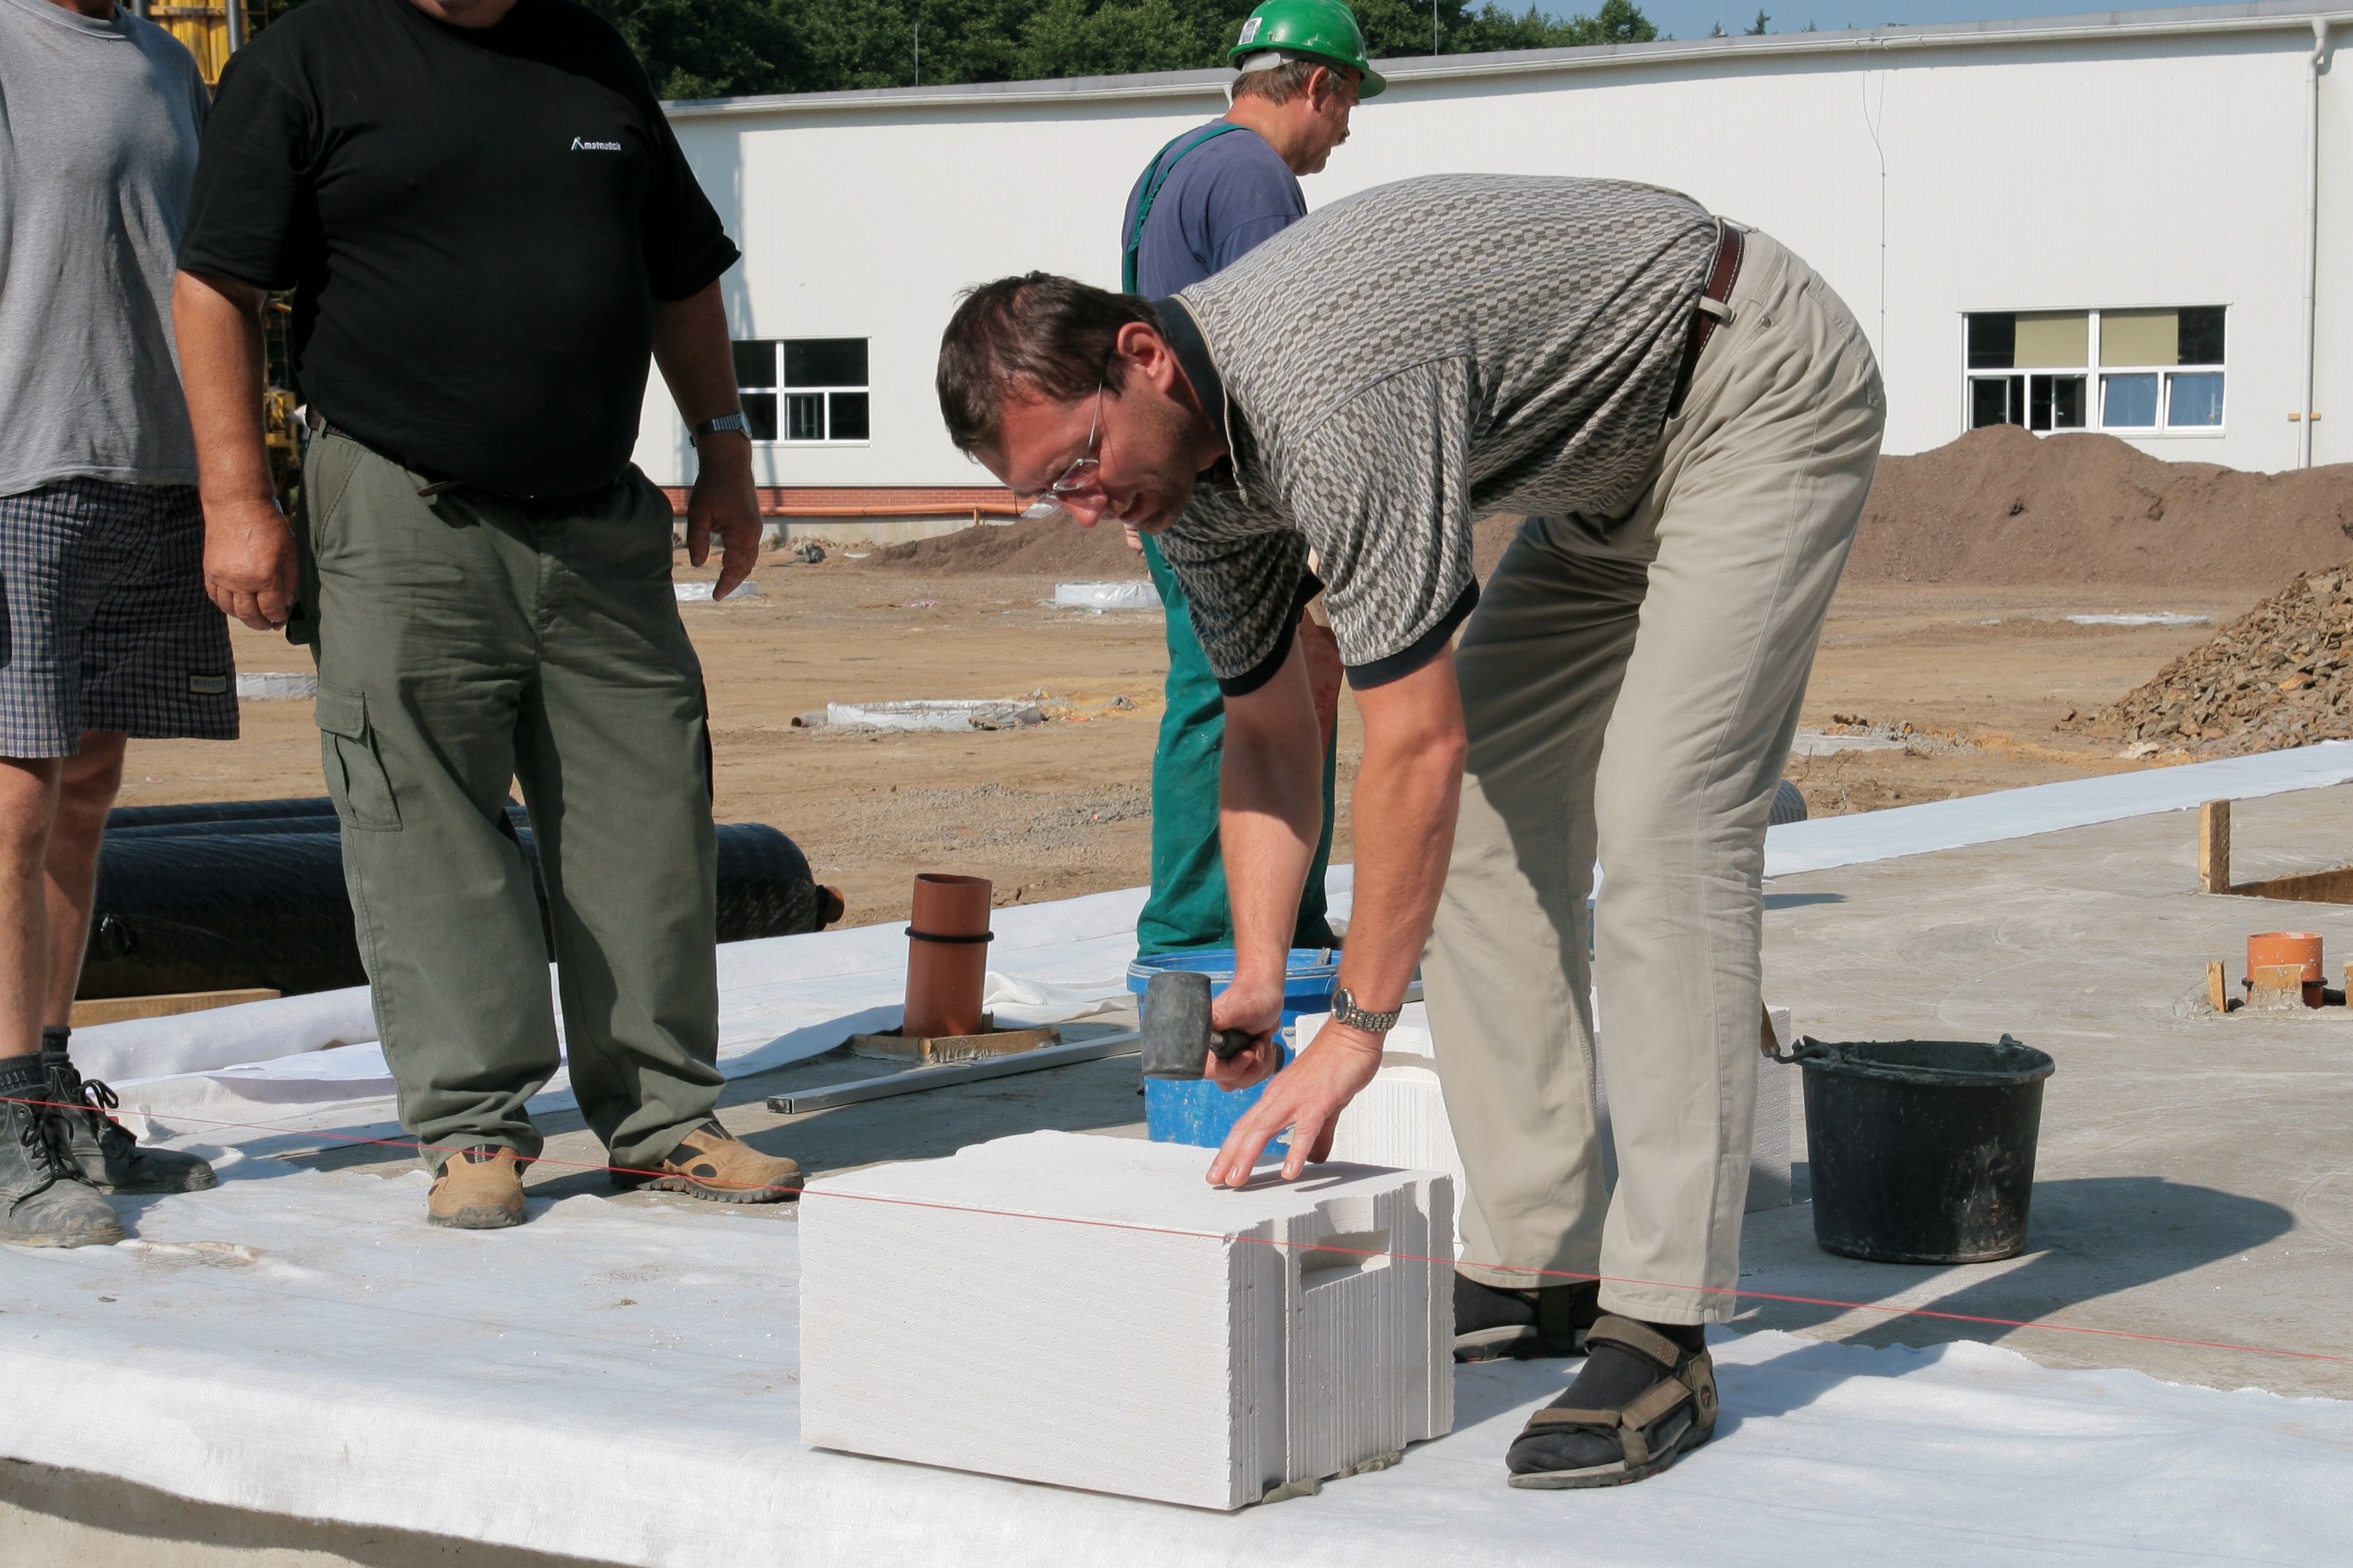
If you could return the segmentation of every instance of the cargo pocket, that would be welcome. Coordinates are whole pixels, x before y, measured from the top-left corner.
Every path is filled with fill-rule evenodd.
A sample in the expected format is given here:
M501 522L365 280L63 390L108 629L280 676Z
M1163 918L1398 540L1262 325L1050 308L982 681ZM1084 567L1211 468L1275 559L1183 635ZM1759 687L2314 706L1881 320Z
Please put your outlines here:
M322 733L323 774L343 824L349 828L376 831L396 830L402 826L390 782L379 757L368 721L364 696L321 684L314 704L315 721Z

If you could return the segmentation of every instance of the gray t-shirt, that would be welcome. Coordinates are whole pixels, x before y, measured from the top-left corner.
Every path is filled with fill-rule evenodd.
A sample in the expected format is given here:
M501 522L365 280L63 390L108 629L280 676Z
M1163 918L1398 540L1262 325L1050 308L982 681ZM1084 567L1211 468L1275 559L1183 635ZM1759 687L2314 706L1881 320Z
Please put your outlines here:
M1230 695L1270 679L1288 647L1312 547L1350 683L1366 688L1405 674L1434 657L1473 605L1472 521L1496 509L1616 517L1638 499L1647 480L1693 314L1717 243L1718 221L1685 195L1647 185L1574 178L1444 174L1379 186L1328 205L1167 304L1173 344L1229 437L1231 483L1205 479L1162 546L1185 589L1210 665Z
M112 20L98 21L44 0L0 0L0 494L13 494L76 476L151 485L195 483L195 450L171 337L170 292L208 97L189 52L161 28L120 8Z
M1298 179L1263 136L1246 127L1222 132L1201 142L1202 126L1166 152L1137 180L1127 199L1122 233L1133 232L1136 205L1155 167L1168 169L1140 237L1137 258L1138 290L1148 299L1164 298L1215 274L1304 216L1307 210Z

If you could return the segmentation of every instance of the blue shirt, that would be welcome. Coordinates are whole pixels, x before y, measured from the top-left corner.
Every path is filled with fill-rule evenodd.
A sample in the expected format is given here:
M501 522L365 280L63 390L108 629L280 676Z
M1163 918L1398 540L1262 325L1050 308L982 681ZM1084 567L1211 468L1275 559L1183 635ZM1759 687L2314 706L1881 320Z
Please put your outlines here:
M1307 214L1298 180L1267 140L1244 127L1222 133L1192 149L1173 163L1147 216L1137 258L1137 289L1146 299L1163 299L1205 279ZM1124 211L1122 242L1133 227L1136 205L1152 171L1148 167L1132 188Z

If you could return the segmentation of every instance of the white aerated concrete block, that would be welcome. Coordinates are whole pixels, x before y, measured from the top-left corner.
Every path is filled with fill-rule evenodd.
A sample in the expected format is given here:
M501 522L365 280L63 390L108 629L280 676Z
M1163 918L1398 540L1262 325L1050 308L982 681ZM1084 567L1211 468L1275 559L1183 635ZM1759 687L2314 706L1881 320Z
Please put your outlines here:
M1409 1006L1386 1041L1382 1067L1339 1119L1331 1152L1335 1160L1443 1172L1452 1177L1456 1197L1454 1235L1460 1247L1461 1205L1467 1199L1468 1184L1445 1109L1426 1013L1419 1004ZM1792 1121L1797 1073L1766 1059L1760 1053L1755 1058L1758 1086L1746 1209L1751 1212L1787 1205L1792 1199ZM1605 1184L1614 1191L1617 1163L1607 1089L1598 1070L1596 1087ZM1789 1009L1767 1005L1776 1041L1786 1050L1792 1036ZM1300 1019L1297 1037L1303 1046L1329 1016L1316 1015Z
M1209 1152L1187 1146L1045 1131L974 1146L946 1159L881 1165L808 1183L801 1215L801 1439L810 1446L1219 1510L1239 1509L1285 1485L1314 1482L1386 1460L1453 1424L1451 1270L1425 1260L1453 1256L1451 1184L1446 1175L1326 1163L1295 1184L1267 1179L1240 1194L1204 1182Z

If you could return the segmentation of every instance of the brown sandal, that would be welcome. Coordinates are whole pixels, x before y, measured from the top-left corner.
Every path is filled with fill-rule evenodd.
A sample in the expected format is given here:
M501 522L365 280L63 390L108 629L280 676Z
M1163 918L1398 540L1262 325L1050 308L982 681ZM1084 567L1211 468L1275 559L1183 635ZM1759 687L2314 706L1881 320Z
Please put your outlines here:
M1544 1408L1533 1414L1521 1437L1583 1431L1616 1438L1621 1458L1607 1464L1573 1469L1536 1470L1509 1475L1509 1485L1520 1489L1570 1489L1620 1485L1642 1479L1672 1466L1682 1455L1709 1440L1715 1425L1718 1405L1711 1357L1704 1348L1690 1352L1641 1323L1614 1315L1603 1316L1587 1331L1587 1344L1614 1343L1656 1363L1667 1375L1618 1409Z

